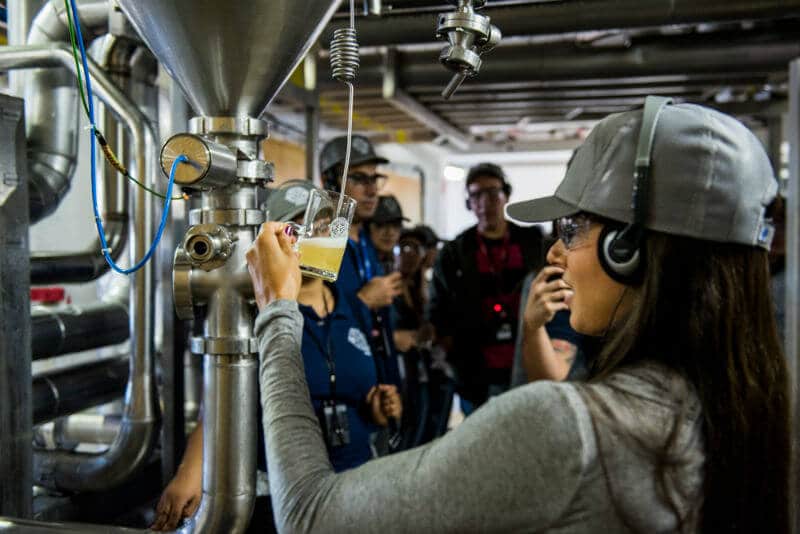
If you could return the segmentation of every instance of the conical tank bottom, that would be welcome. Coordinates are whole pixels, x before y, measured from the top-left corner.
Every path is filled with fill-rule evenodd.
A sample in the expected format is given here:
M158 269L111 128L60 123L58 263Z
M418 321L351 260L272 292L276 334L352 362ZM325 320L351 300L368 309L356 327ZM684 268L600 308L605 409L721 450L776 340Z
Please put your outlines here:
M181 88L197 114L205 116L259 116L278 92L319 35L339 4L339 0L119 0L119 4L147 45Z

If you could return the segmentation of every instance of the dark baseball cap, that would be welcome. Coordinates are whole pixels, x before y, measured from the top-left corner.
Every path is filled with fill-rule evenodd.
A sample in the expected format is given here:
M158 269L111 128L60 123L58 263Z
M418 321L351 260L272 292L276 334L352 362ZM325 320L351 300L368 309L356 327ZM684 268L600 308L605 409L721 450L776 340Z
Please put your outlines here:
M310 193L315 188L312 182L308 180L298 179L285 182L275 189L271 189L266 203L267 219L271 221L286 222L291 221L305 212Z
M436 246L441 240L436 233L429 225L417 225L414 229L420 233L424 236L423 244L428 248Z
M658 118L652 150L645 227L659 232L718 242L736 243L769 248L773 231L764 213L777 194L777 183L768 157L760 141L742 123L722 113L697 104L666 105ZM637 144L642 122L642 109L609 116L598 124L575 154L567 169L565 177L553 196L508 204L505 218L523 224L548 221L582 212L593 214L623 223L631 223L633 218L632 201Z
M346 155L347 143L347 136L341 136L328 141L323 147L320 154L320 172L323 174L335 168L337 165L344 164ZM377 155L372 144L367 137L360 135L352 135L351 147L350 166L354 166L371 163L378 164L385 164L389 162L386 158L381 157Z
M387 195L385 196L379 196L377 206L374 215L369 221L376 224L399 223L410 220L408 218L404 217L401 206L395 196L391 195Z
M404 228L401 232L399 242L409 238L417 240L422 246L426 248L431 248L427 241L428 237L424 231L422 230L420 226L416 226L411 228Z

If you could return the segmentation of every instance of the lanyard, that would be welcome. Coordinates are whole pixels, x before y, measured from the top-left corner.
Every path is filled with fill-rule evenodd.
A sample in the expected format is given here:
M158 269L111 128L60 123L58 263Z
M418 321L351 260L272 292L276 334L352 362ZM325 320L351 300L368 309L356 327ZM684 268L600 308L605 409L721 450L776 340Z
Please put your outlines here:
M505 293L506 289L504 286L504 271L509 257L510 241L510 234L507 230L503 238L502 249L502 254L499 259L499 262L495 262L482 236L478 232L476 236L478 247L478 253L484 257L489 268L489 272L495 281L495 289L497 294Z
M366 234L363 229L359 231L359 241L357 242L351 239L348 241L353 244L358 272L363 283L369 282L373 277L373 270L366 241Z
M323 343L308 324L308 321L304 321L304 329L307 333L325 359L329 375L330 396L332 402L336 403L336 377L335 354L333 348L331 337L331 331L332 327L331 323L332 311L322 320L326 338L326 343Z
M510 244L510 237L509 232L506 232L503 238L502 249L502 254L497 265L489 251L487 246L482 236L478 233L476 236L479 249L479 253L485 257L491 273L495 275L501 274L508 260Z

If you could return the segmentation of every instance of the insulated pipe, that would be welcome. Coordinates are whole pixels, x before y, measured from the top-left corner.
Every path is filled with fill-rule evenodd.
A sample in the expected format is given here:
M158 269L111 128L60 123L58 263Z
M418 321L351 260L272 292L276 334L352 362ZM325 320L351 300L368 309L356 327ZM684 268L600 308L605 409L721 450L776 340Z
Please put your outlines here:
M25 94L26 108L26 127L28 143L28 164L30 179L30 215L32 224L52 213L68 190L75 168L78 146L77 140L80 108L77 89L73 76L62 69L40 69L32 72L27 77ZM69 35L63 0L50 0L40 11L33 21L27 40L28 45L43 45L68 42ZM78 4L79 15L82 26L89 34L108 25L109 6L107 0L81 0Z
M83 251L72 253L51 252L43 253L34 251L31 255L31 284L83 283L93 281L109 271L109 266L100 251L102 247L99 236ZM117 262L122 256L128 241L128 215L129 185L117 171L106 162L102 153L98 153L98 181L102 186L105 211L103 218L106 225L107 241L112 259ZM133 53L139 47L133 42L112 37L107 35L97 55L105 70L110 70L109 76L117 82L120 87L124 87L127 80L135 75L130 66ZM118 123L104 105L98 105L96 117L109 144L123 161L128 151L123 135L117 135Z
M112 443L118 433L121 420L119 414L80 413L60 418L50 423L43 424L34 429L34 443L51 445L60 449L73 448L79 444L101 444L108 445ZM124 384L119 389L121 394Z
M644 44L621 50L589 50L566 47L519 46L500 46L491 53L491 59L481 68L480 83L517 82L558 79L604 78L674 74L704 74L716 72L735 73L758 72L783 72L791 59L800 56L800 44L795 37L754 37L735 39L715 39L709 35L690 38L671 38L662 43ZM428 53L410 52L398 52L397 73L400 87L415 85L444 85L450 80L451 73L432 60ZM382 56L363 58L359 73L359 80L362 86L381 86L385 73ZM336 83L329 80L328 71L323 70L319 77L322 88L335 87ZM320 61L322 69L330 68Z
M152 261L132 276L130 303L131 356L125 406L119 435L108 451L100 455L80 456L63 453L42 453L34 455L35 467L42 485L76 491L101 491L117 486L139 469L148 459L158 439L158 422L153 371L154 338L152 308L147 306L153 302ZM95 93L127 128L132 135L136 177L151 177L153 186L157 175L155 135L147 119L133 102L120 91L96 63L90 59L89 64ZM63 44L47 46L7 47L0 49L0 70L21 68L63 66L76 73L71 50ZM144 256L149 240L153 234L152 199L145 190L139 188L135 197L131 227L134 240L130 250L132 262Z
M62 309L51 309L46 306L40 306L34 309L31 319L31 349L34 360L43 359L63 354L67 354L121 343L129 338L129 318L127 302L104 302L81 308L73 307Z
M493 8L490 1L484 12L502 32L504 37L584 31L635 28L642 27L744 20L774 19L800 15L800 0L705 0L701 2L694 0L573 0L566 2L532 2ZM428 12L379 17L364 17L357 20L359 46L383 46L435 42L437 14ZM326 47L331 41L333 30L342 26L342 20L333 20L319 41ZM428 58L432 64L437 64L434 59ZM492 62L487 59L486 67Z
M62 417L73 414L113 401L123 394L128 375L128 358L123 358L80 366L55 373L39 376L33 380L33 424L38 425Z
M6 1L7 11L8 44L16 46L27 44L27 36L33 19L40 10L46 0L10 0ZM25 73L17 72L9 73L9 89L14 96L23 97L25 89Z

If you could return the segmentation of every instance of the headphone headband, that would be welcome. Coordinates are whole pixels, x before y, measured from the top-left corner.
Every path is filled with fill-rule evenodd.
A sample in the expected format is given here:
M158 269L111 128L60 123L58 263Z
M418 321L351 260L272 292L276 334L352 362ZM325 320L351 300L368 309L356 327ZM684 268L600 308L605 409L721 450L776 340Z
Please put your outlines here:
M601 262L611 276L618 280L634 280L636 273L640 271L640 249L644 235L648 209L652 151L658 118L665 107L673 102L671 98L648 96L645 102L640 133L638 139L634 169L634 181L631 206L633 213L632 222L619 232L613 231L599 244Z

